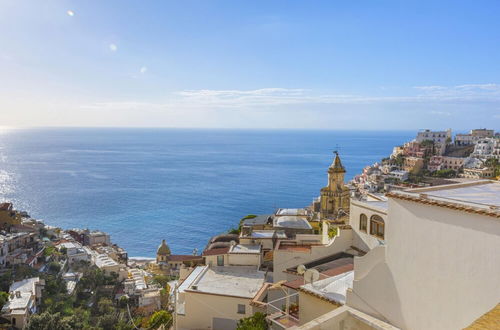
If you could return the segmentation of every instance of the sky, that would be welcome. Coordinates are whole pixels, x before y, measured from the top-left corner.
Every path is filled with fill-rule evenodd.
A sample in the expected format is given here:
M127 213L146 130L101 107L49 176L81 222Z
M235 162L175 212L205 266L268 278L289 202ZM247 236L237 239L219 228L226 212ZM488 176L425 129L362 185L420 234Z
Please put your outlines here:
M482 127L500 129L500 1L291 1L213 1L51 0L0 0L0 126L197 127L220 128L343 129L436 129L451 128L459 130Z

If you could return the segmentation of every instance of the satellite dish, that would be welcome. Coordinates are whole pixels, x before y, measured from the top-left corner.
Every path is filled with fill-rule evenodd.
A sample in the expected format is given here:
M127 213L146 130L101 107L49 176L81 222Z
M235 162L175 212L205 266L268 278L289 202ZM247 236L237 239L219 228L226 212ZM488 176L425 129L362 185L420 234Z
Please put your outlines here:
M310 283L312 284L319 279L320 275L320 273L315 269L310 269L304 272L304 279L306 283Z
M237 244L236 241L232 240L230 242L230 246L235 246Z
M302 275L306 272L307 269L306 268L304 265L299 265L296 270L297 272L297 274Z

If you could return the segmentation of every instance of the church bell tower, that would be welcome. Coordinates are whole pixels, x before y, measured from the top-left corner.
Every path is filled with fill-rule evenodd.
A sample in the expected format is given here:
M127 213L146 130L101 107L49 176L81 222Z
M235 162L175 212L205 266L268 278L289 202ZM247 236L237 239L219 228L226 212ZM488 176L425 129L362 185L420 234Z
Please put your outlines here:
M341 162L338 152L334 151L335 157L333 162L328 169L328 185L321 189L320 204L320 219L334 219L338 217L340 209L347 213L349 210L349 200L350 196L348 187L344 183L344 178L346 171Z

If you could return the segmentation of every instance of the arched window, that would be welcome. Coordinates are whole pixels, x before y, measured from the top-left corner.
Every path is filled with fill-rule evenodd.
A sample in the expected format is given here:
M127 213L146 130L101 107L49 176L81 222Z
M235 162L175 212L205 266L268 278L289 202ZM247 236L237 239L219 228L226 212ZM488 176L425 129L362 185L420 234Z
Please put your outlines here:
M364 214L362 214L360 215L359 230L362 231L366 232L367 230L367 220L368 220L366 215Z
M370 219L370 234L376 236L381 239L384 239L385 229L385 223L382 217L381 217L377 215L372 215Z

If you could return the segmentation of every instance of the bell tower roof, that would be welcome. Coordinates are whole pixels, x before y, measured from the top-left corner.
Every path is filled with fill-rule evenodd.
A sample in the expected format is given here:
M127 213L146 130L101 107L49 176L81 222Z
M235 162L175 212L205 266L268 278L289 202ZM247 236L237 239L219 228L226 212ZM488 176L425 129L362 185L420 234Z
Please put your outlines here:
M157 255L165 255L167 256L171 254L170 247L169 249L168 245L167 245L165 240L162 240L162 242L159 246L157 251Z
M341 160L337 151L334 151L335 155L335 158L332 164L329 168L329 172L330 171L338 173L345 173L346 171L341 162Z

